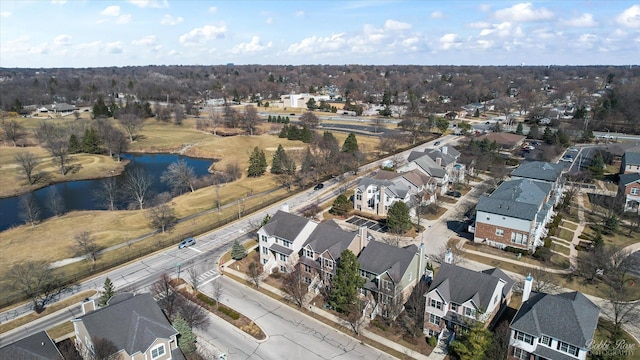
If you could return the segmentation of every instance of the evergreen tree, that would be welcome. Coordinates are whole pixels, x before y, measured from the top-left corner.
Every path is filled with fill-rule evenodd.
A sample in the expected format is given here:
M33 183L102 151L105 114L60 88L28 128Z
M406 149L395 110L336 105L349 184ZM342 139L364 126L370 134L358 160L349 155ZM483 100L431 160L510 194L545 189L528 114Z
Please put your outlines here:
M300 140L304 142L305 143L311 143L313 140L313 132L305 125L301 131L300 134Z
M184 355L186 355L188 359L190 355L196 353L196 337L187 323L179 314L172 324L174 328L178 331L180 335L178 339L178 346Z
M480 118L480 112L478 108L477 107L474 113L474 117L478 118L479 116Z
M476 322L467 332L461 335L458 339L453 341L449 346L449 350L461 360L483 360L486 358L486 354L492 344L492 335L490 331L484 328L482 322Z
M109 109L104 102L104 101L101 95L99 95L97 100L93 107L93 116L96 117L110 117L111 115Z
M264 152L257 147L255 147L250 157L249 161L248 176L251 177L255 177L262 176L266 172L267 164L266 158Z
M289 127L288 125L284 125L281 129L281 130L278 136L280 137L278 138L288 138L289 132Z
M555 136L553 132L549 126L547 126L544 131L543 134L542 139L545 143L549 144L553 144L555 139Z
M336 270L336 274L333 279L332 288L329 297L329 305L333 307L339 312L346 313L350 305L354 304L357 299L359 289L365 284L365 279L360 274L360 267L356 257L350 250L346 249L342 251Z
M336 215L341 216L346 214L352 209L352 205L350 200L348 199L346 195L342 194L340 194L334 201L330 210L330 213Z
M405 203L401 201L396 201L389 209L387 213L387 225L390 231L394 233L400 234L408 231L411 227L411 221L410 217L409 210Z
M69 138L68 147L68 149L69 153L73 154L82 152L82 146L80 142L75 134L71 134Z
M295 165L291 159L288 156L281 144L280 143L276 151L273 155L271 170L271 173L276 174L282 174L284 173L291 174L293 169L295 172Z
M100 139L98 134L96 130L92 128L88 128L85 132L84 136L82 140L82 152L90 154L97 154L101 153L100 143Z
M263 219L260 225L260 227L262 227L268 223L271 219L271 216L267 213Z
M518 122L517 128L516 130L516 134L521 135L523 135L523 126L522 122Z
M594 178L598 179L602 178L604 174L605 164L602 154L599 150L595 155L593 160L591 164L588 168Z
M300 140L300 135L301 137L300 131L296 125L290 125L288 129L287 139L290 140Z
M232 247L231 256L234 260L240 260L244 258L248 255L246 249L236 240L234 243Z
M344 143L342 147L342 151L346 153L354 154L359 151L359 149L356 137L354 133L350 132Z
M102 307L106 306L109 299L115 295L115 288L113 284L109 278L107 277L103 285L103 290L101 293L98 304Z
M540 137L539 130L539 126L536 124L532 124L530 127L529 133L528 134L528 138L535 139L539 139Z

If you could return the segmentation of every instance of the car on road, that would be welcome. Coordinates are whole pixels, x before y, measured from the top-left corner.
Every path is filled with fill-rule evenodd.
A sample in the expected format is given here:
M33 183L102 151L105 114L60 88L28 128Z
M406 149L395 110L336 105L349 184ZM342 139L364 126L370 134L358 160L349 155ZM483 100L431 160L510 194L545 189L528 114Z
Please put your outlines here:
M323 183L319 183L316 185L315 186L313 190L319 190L323 188L324 187Z
M574 160L574 159L573 155L564 155L561 159L561 161L568 162L573 162Z
M539 146L540 144L540 142L536 141L534 141L530 143L532 144L530 145Z
M451 191L447 192L447 195L452 197L459 198L461 197L461 192L457 191Z
M485 125L489 125L490 123L491 122L487 121L486 120Z
M185 239L179 243L178 248L180 249L191 246L196 244L196 242L195 238L191 237Z
M434 146L436 146L440 145L441 142L440 141L436 141L434 144Z

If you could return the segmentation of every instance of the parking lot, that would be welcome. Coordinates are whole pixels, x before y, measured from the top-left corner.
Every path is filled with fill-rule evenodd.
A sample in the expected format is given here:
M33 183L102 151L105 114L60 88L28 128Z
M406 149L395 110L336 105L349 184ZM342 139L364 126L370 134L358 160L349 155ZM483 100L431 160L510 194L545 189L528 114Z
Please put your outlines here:
M385 223L371 220L357 216L350 217L346 222L357 226L367 226L370 230L382 233L387 233L388 229Z

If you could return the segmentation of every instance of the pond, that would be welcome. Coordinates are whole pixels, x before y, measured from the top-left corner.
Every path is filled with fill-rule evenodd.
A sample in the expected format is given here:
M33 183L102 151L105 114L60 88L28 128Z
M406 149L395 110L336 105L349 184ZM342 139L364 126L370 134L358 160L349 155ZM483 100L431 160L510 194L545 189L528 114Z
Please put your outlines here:
M193 168L196 176L200 177L208 174L208 168L212 165L212 160L190 158L185 156L173 154L124 154L124 158L130 160L123 173L116 177L116 182L120 190L127 173L139 167L154 179L150 187L150 194L158 194L171 191L170 187L159 179L170 164L180 160L186 161L189 166ZM35 198L41 210L40 218L43 220L54 215L45 204L53 187L63 200L65 211L107 209L104 205L97 201L95 194L104 179L73 181L54 184L34 191ZM15 226L25 224L19 215L19 196L8 198L0 199L0 232ZM130 201L122 198L117 205L118 209L126 209Z

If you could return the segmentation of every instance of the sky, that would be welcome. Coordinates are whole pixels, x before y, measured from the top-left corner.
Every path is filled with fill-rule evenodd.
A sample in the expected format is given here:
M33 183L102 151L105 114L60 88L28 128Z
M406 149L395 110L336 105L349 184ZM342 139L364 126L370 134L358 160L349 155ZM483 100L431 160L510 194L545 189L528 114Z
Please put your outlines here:
M81 68L110 66L256 64L290 65L313 64L343 65L348 64L383 65L406 64L431 65L637 65L640 60L640 2L616 0L497 1L431 1L427 0L397 1L248 1L90 0L17 1L0 0L0 67L42 68L63 67Z

